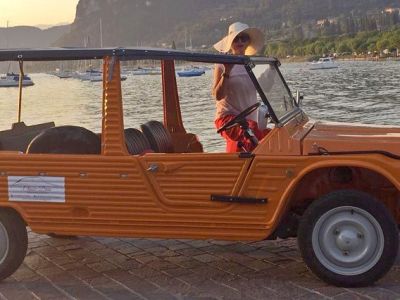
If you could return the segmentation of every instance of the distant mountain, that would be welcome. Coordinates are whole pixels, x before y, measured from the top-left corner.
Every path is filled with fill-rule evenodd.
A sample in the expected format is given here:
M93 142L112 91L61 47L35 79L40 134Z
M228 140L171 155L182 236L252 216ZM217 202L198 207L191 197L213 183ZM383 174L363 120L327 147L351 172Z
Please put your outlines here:
M257 27L266 33L267 41L286 40L300 40L319 36L340 35L365 31L380 31L400 24L400 0L239 0L79 0L73 24L53 27L44 30L34 27L22 26L7 28L0 28L0 48L9 47L85 46L99 47L102 39L104 46L147 46L170 47L173 41L177 48L181 49L192 44L194 48L208 48L226 34L228 25L236 21L241 21Z
M70 25L64 25L62 26L57 26L42 30L36 27L26 26L20 26L5 28L0 28L0 48L28 48L45 47L54 46L54 44L60 37L69 32L70 28Z
M102 25L102 38L104 46L169 46L173 40L178 48L182 48L192 40L194 48L209 47L226 33L229 24L239 20L260 28L266 33L268 39L300 38L308 38L323 34L337 34L350 33L362 30L380 30L386 26L398 24L398 17L391 20L391 13L384 10L388 8L400 8L400 0L245 0L131 0L80 0L77 6L76 17L70 31L57 41L57 44L67 46L91 46L95 47L100 45L100 21ZM400 11L394 10L394 15L398 16Z

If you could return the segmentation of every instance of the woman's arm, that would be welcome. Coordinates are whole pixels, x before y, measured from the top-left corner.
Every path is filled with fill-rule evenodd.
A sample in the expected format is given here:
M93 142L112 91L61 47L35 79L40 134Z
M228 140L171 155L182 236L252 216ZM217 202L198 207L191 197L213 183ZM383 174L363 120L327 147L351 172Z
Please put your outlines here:
M225 64L223 69L217 66L215 67L214 72L214 80L212 93L215 98L217 101L221 100L226 96L228 92L227 85L225 84L226 80L229 80L229 76L232 68L233 68L233 64Z

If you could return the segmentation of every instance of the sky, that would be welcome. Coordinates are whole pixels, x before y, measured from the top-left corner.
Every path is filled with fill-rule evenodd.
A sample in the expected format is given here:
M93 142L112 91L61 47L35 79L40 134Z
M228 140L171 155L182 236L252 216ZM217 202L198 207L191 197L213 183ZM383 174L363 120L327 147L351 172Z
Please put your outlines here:
M42 25L52 25L72 23L75 17L76 7L79 0L0 0L0 27L6 27L8 21L10 27L15 26L24 25L35 26L39 25L45 27L47 27Z

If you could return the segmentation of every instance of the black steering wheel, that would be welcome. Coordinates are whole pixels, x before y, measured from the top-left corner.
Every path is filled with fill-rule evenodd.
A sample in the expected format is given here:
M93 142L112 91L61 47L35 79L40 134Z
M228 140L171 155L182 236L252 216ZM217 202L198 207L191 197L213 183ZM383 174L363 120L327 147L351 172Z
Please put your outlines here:
M236 116L235 118L225 124L217 130L217 133L220 133L237 125L242 123L245 119L245 117L249 115L253 112L260 106L260 102L258 102L254 104L247 108Z

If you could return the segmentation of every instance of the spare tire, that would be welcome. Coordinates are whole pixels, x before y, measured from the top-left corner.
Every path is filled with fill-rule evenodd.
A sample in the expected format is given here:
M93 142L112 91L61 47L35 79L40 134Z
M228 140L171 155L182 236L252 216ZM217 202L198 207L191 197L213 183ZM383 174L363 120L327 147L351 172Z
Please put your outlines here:
M128 128L124 130L125 139L125 143L128 151L131 155L141 154L145 152L150 150L151 152L151 148L149 142L142 132L140 130L133 128Z
M60 127L55 127L44 130L33 139L28 146L27 153L47 153L70 154L101 154L101 139L93 132L82 127L74 126L58 126Z
M141 129L149 142L151 147L155 152L162 153L174 153L174 146L172 140L171 134L164 126L161 122L155 121L153 120L141 125Z

